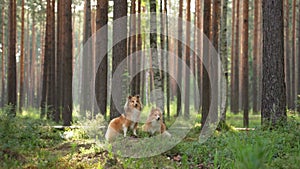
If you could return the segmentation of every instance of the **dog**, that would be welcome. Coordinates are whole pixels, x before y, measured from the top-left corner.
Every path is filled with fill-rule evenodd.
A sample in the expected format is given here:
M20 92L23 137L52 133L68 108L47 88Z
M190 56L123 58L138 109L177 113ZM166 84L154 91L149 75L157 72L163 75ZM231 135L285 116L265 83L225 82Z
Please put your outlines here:
M143 127L143 131L150 133L151 135L155 135L153 134L157 133L161 134L165 136L171 137L171 134L166 130L166 126L163 122L163 120L162 111L158 108L152 108L148 117L146 121L146 122Z
M106 132L105 137L107 141L113 141L119 133L123 132L124 137L126 137L127 133L128 128L129 129L133 130L133 134L136 136L137 136L136 132L139 120L142 107L142 103L141 103L139 95L134 95L136 96L128 96L127 100L124 106L124 109L125 113L118 117L113 119L109 124Z

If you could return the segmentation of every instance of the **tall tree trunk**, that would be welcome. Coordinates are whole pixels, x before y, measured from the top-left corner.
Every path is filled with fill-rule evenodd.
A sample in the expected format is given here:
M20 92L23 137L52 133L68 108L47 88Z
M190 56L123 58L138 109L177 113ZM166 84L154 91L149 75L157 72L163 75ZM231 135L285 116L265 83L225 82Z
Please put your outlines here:
M213 45L217 52L219 52L219 41L220 27L221 11L221 0L214 0L213 3L213 22L212 26L213 32L212 30L213 38ZM218 72L217 70L216 72Z
M248 29L249 21L248 23L249 15L249 0L244 0L243 3L243 31L242 40L242 62L241 68L242 66L242 73L241 71L242 77L242 87L243 85L242 92L242 101L244 117L243 120L244 127L249 127L249 97L248 90L249 83L248 78L249 74L248 61L248 35L249 37Z
M286 91L287 103L287 107L290 109L292 105L291 88L291 72L290 65L291 67L290 52L290 43L289 18L289 0L284 0L284 24L285 22L284 27L285 33L284 37L285 37L284 43L285 49L284 47L285 61L285 75Z
M108 59L107 55L108 41L108 24L107 26L108 20L108 1L106 0L97 0L97 9L96 24L97 30L101 29L101 34L96 37L96 46L97 44L96 51L96 55L100 52L105 54L99 65L96 77L96 95L97 101L100 111L100 112L106 119L107 95L107 87L108 75L107 77L108 69ZM99 56L97 56L97 59L99 59Z
M203 76L202 74L203 81L202 79L203 86L202 93L202 114L201 123L202 127L203 127L208 116L210 104L211 104L211 87L209 78L208 74L209 70L210 69L209 64L204 65L202 71ZM211 28L210 29L211 21L211 10L212 12L211 5L211 0L204 0L204 14L203 29L204 35L208 38L212 37L210 36ZM209 49L208 42L207 44L204 37L203 39L203 49L206 49L204 50L203 51L203 58L204 64L205 63L210 63L209 58ZM204 61L204 60L208 60L206 61Z
M190 24L191 19L191 15L190 10L191 10L190 6L191 4L191 0L187 0L187 6L186 11L187 9L186 18L187 22L186 23L186 40L185 57L187 68L186 66L185 75L185 97L184 106L185 104L184 111L184 116L185 118L189 118L190 114L189 105L190 107L190 72L189 74L190 68L189 70L190 64L190 36L191 32L190 29L191 29L189 24Z
M48 75L49 81L48 95L47 98L48 98L47 102L49 107L48 118L55 120L54 117L54 108L56 100L55 91L55 0L52 0L51 11L51 26L50 24L51 32L51 39L49 43L51 44L51 48L49 49L51 54L50 60L49 73L49 77Z
M127 20L123 19L120 24L116 25L114 21L113 28L113 44L116 44L113 47L112 72L112 74L114 74L116 69L119 65L127 56L123 54L127 54L127 40L125 39L121 40L121 42L117 43L118 44L115 43L121 39L117 38L121 36L127 37L126 36L127 32ZM118 112L119 109L115 106L122 107L122 98L125 97L124 90L124 84L122 84L122 79L123 81L122 75L118 74L119 75L113 75L116 77L112 77L116 79L117 79L118 83L113 83L112 86L112 90L116 93L118 93L118 97L114 98L113 97L111 98L110 113L110 119L112 119L118 116L120 112ZM117 19L127 15L127 0L115 0L114 2L113 17L114 20L118 20ZM121 70L125 70L125 67L122 67Z
M96 85L96 72L97 74L96 65L96 39L97 41L96 32L96 18L97 12L96 10L92 10L91 19L91 24L92 34L93 36L91 37L92 43L92 66L91 64L92 69L91 74L94 82L91 85L91 93L92 99L96 99L96 89L95 91ZM99 114L98 107L97 103L91 102L93 103L92 106L93 118L97 118L95 117ZM73 23L72 25L72 30L73 28ZM73 36L72 34L72 38L73 40Z
M259 12L261 4L260 5L259 0L255 0L254 3L254 22L253 41L253 80L252 86L253 94L252 100L253 106L253 113L256 114L258 113L258 80L259 82L258 76L259 72L258 71L258 67L259 51L259 45L257 44L260 44L258 37L259 35L259 23L260 25L259 18Z
M196 43L197 41L196 51L198 51L197 64L197 77L198 89L200 93L202 90L202 80L203 64L201 59L203 58L203 54L202 50L203 46L203 33L202 35L203 21L202 4L202 2L200 1L196 1L196 23L197 21L196 25L198 32L197 30ZM200 112L202 104L202 98L201 100L200 96L198 102L199 107L198 109L200 114Z
M64 33L65 37L63 45L64 45L63 68L63 75L65 82L64 81L63 92L63 110L62 114L63 124L65 126L70 126L72 121L73 100L72 99L72 79L73 73L72 68L73 62L72 55L73 57L72 50L72 10L71 8L72 4L72 0L65 0L64 13L65 18L64 23Z
M137 51L141 51L142 49L142 43L141 26L141 0L138 0L138 10L137 27L138 34L137 37ZM141 90L141 85L142 73L139 72L141 72L142 58L141 60L142 55L140 53L137 57L137 70L139 73L137 75L136 81L137 85L136 88L136 92L140 94L142 99L143 92Z
M296 69L297 69L296 72L297 78L296 76L297 80L296 86L297 92L297 111L300 112L300 100L299 102L300 98L300 2L299 0L298 9L298 57Z
M238 113L239 111L239 58L240 34L239 24L240 10L240 1L238 0L236 2L236 11L234 15L236 20L234 24L235 24L235 33L234 31L235 37L234 41L235 48L234 46L233 61L232 59L233 64L232 79L231 79L233 84L231 92L232 92L231 100L232 104L231 111L234 113Z
M198 27L197 26L198 21L197 12L199 5L197 4L201 3L199 1L195 1L194 8L195 11L194 16L194 28L193 33L194 31L193 40L193 45L194 51L196 51L198 50L197 47L200 40L200 39L201 38L197 39L198 34L197 31ZM196 91L198 87L197 84L196 79L197 81L197 63L198 59L197 52L193 52L192 57L192 69L194 77L196 77L194 81L193 82L193 91ZM197 111L199 107L199 99L198 101L197 97L194 97L193 101L194 103L194 110ZM195 94L193 95L196 96Z
M165 24L166 28L165 26L166 33L165 31L166 35L166 40L165 45L166 51L169 51L169 45L168 30L169 26L168 19L168 10L167 12L168 7L167 0L164 0L164 14L166 17ZM167 77L166 82L166 86L167 101L166 99L167 103L166 102L167 109L167 118L170 119L170 75L167 71L166 73L166 77ZM170 71L169 68L170 67L169 64L169 56L167 52L165 57L166 59L166 70Z
M262 16L262 7L260 7L259 12L258 19L261 24L257 24L259 25L258 34L258 42L259 40L258 49L258 57L257 61L258 69L258 101L258 109L261 113L261 109L262 91L262 66L263 48L263 30L262 25L263 21ZM259 4L262 4L262 0L259 0Z
M4 49L5 43L5 33L4 35L5 30L5 26L4 22L5 18L5 9L3 4L2 9L2 24L1 28L2 30L1 35L2 43L1 48L2 52L1 65L1 76L2 74L1 81L1 104L0 106L3 107L5 103L5 47Z
M272 124L272 126L277 125L287 120L286 107L285 83L284 80L284 36L283 29L284 31L283 10L283 0L266 0L262 1L263 17L263 77L262 100L262 124L267 125Z
M92 71L92 43L89 43L85 48L86 55L82 58L82 78L83 80L81 90L81 104L80 109L81 115L85 116L87 112L92 112L92 106L91 102L92 98L91 97L92 93L90 80ZM86 44L88 40L91 36L91 0L85 0L84 13L84 20L83 45L85 45Z
M236 44L235 38L236 26L236 11L237 5L236 7L237 1L238 0L232 0L232 21L231 46L231 73L230 78L231 80L230 85L231 89L230 96L230 104L231 112L237 112L237 100L236 95L234 91L238 90L237 89L235 81L236 74L235 69L235 57L236 59L235 52L236 48L235 42Z
M26 24L26 43L24 44L27 44L25 52L25 67L24 65L25 73L25 94L26 92L25 100L26 108L30 107L29 101L30 93L30 69L31 55L30 51L31 47L30 38L30 12L27 11L26 16L27 23Z
M130 56L132 54L132 56L127 58L130 58L130 68L131 72L130 76L132 76L131 87L131 95L135 95L140 93L137 90L138 83L137 80L137 75L133 75L137 72L137 56L135 55L133 55L136 51L136 13L136 0L131 0L131 9L130 14L131 12L130 21L130 43L128 50Z
M296 73L295 75L296 68L295 70L296 62L296 56L297 44L296 46L297 41L296 36L296 19L297 21L296 14L296 0L293 0L293 8L292 6L293 13L292 34L292 47L291 70L291 109L293 110L297 110L295 109L296 105Z
M43 73L43 87L42 91L41 110L41 118L44 118L45 115L47 115L47 119L53 119L54 121L53 111L53 107L55 103L54 93L55 91L55 74L54 70L55 66L55 52L54 54L55 49L54 38L55 40L54 29L54 19L55 21L54 15L55 1L49 0L47 0L47 11L46 26L45 47L45 55Z
M19 105L19 112L22 113L22 109L24 100L24 22L25 24L24 16L25 12L24 5L24 0L22 0L22 4L21 19L21 44L20 51L21 49L20 62L20 88Z
M63 51L64 47L63 45L64 39L64 19L65 17L63 16L64 6L66 4L61 2L63 1L58 1L57 4L57 11L58 9L57 18L57 40L56 67L56 78L55 82L56 82L55 86L56 90L56 95L57 97L54 110L54 118L57 123L60 120L61 116L61 110L63 102L63 78L62 74L63 74L62 68L63 70L63 59L62 59L64 55Z
M31 57L31 68L30 73L31 81L30 100L30 104L33 108L34 106L35 100L36 82L36 29L35 14L33 14L32 17L32 30L31 28L32 34L32 41L31 48L32 46Z
M151 50L152 66L152 73L154 86L154 90L150 91L152 92L152 96L151 96L153 100L152 100L156 105L158 107L163 111L164 111L163 102L164 96L162 92L163 90L162 91L163 85L162 87L162 82L161 75L160 77L161 72L159 69L159 60L157 48L157 27L156 8L156 0L150 0L150 13L151 11L150 20L150 31L153 33L150 33L150 46Z
M164 70L165 62L167 59L164 54L165 46L165 37L168 37L164 35L165 29L165 22L163 14L163 0L160 0L160 23L161 21L160 28L161 33L160 36L161 54L160 56L161 62L160 66L162 70L160 70L161 81L162 91L162 106L161 106L164 110L165 104L165 99L164 101L165 91L165 71L161 71ZM165 111L163 111L163 122L165 119Z
M213 2L212 27L211 25L212 33L212 42L215 49L219 54L219 44L220 30L221 10L221 0L214 0ZM211 72L212 78L211 76L213 82L211 85L214 90L214 96L210 98L215 98L217 99L211 101L214 103L216 103L216 105L212 105L211 110L213 112L217 112L219 111L219 107L218 107L220 99L219 94L219 79L220 79L219 75L219 71L220 67L219 63L212 63L211 58L209 63L210 65L211 66L209 71ZM218 116L219 113L215 113L214 119L214 123L219 117ZM212 57L213 54L207 56Z
M221 123L225 123L226 118L226 114L228 105L228 81L229 83L228 74L228 62L227 39L227 13L228 9L227 4L228 6L228 0L222 0L222 5L221 24L220 31L221 36L220 47L220 53L223 67L225 75L226 91L226 97L225 106L223 112L221 112Z
M10 105L9 112L10 115L14 117L16 116L17 95L17 86L16 67L16 0L11 0L9 4L9 22L8 27L9 25L9 30L8 51L8 80L7 84L8 96L8 105Z
M180 40L183 40L183 34L182 36L183 28L182 22L183 14L183 0L179 0L179 12L178 27L178 39L180 39L177 42L177 56L178 54L177 60L181 60L182 58L182 51L183 53L182 47L182 43ZM179 116L182 114L181 105L182 107L181 98L182 97L181 94L180 88L182 85L182 66L180 62L178 62L177 65L177 92L177 116Z
M38 85L37 86L37 98L36 107L39 107L39 105L41 101L42 86L43 82L42 84L43 71L44 55L44 47L45 41L44 43L45 37L45 24L43 21L41 24L41 28L40 43L41 41L40 46L41 50L40 51L39 68L37 78Z

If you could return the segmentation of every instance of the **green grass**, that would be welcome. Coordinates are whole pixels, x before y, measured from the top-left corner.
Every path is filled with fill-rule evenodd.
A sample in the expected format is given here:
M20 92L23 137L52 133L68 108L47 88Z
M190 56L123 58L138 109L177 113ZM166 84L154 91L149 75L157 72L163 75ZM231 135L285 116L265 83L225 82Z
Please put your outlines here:
M103 124L103 117L98 117L97 119L87 122L82 122L82 125L87 124L92 127L87 130L79 129L69 130L71 129L59 130L48 127L55 124L46 120L40 120L38 112L35 110L24 111L22 115L19 115L15 118L8 117L5 110L0 110L0 168L225 168L246 168L250 169L263 168L299 168L300 164L300 122L299 115L289 113L288 123L284 127L271 131L267 131L260 129L260 116L250 114L250 127L255 127L256 131L237 131L233 130L225 131L215 131L213 135L205 142L200 144L198 140L200 129L200 125L196 125L200 122L200 115L193 116L196 123L184 139L179 142L176 146L160 154L151 157L143 158L128 158L122 157L119 151L112 153L112 147L107 149L103 148L107 143L100 139L100 144L95 144L93 139L103 135L96 127ZM227 113L227 123L235 127L242 127L243 121L242 115ZM137 153L143 153L143 150L151 150L153 146L158 147L165 143L157 141L145 146L139 147L139 150L131 150ZM73 132L73 137L69 139L64 139L60 136L66 132ZM166 121L168 127L176 120L172 114L170 121ZM148 135L140 131L138 131L139 136L147 139ZM119 149L124 149L131 145L123 144ZM86 132L94 134L88 136ZM147 106L145 110L151 110Z

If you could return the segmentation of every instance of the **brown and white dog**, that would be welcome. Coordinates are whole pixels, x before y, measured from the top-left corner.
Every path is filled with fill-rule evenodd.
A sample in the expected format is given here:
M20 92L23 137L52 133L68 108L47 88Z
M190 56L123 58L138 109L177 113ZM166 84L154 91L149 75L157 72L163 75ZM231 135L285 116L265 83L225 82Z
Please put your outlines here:
M163 118L161 110L158 108L152 108L151 112L150 113L146 122L143 127L143 130L150 133L152 135L156 133L162 134L162 135L166 136L171 137L171 134L167 131L166 130L166 126L163 122Z
M117 137L122 130L125 138L126 137L127 131L128 129L132 129L135 136L137 136L136 132L139 120L142 107L142 103L141 103L139 95L134 95L136 96L128 96L126 103L124 106L124 109L125 113L118 117L113 119L109 124L105 136L106 140L111 141L112 141Z

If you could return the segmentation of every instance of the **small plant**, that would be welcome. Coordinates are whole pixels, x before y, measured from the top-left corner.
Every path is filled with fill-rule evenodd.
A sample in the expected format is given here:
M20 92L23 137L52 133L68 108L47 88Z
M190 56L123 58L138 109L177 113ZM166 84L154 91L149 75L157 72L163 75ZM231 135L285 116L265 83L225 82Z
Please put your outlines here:
M233 137L232 138L227 140L228 141L228 145L233 157L234 161L234 168L244 168L251 169L266 168L266 164L270 163L274 153L274 149L273 144L270 140L258 135L250 135L250 136L243 134L239 134L237 135L233 135Z

